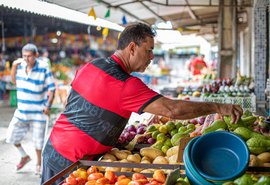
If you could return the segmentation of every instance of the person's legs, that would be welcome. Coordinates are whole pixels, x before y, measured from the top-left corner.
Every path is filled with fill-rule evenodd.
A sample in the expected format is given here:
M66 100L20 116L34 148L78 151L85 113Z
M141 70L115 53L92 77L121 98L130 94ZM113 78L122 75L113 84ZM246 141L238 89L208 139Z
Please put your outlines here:
M21 142L27 133L29 129L30 128L28 123L25 123L18 120L17 118L13 117L8 128L6 139L6 142L14 145L18 150L21 156L21 160L20 161L18 165L17 163L17 170L19 170L23 168L31 159L30 158L25 151L21 145Z
M32 124L33 128L33 141L35 146L37 158L36 169L35 173L38 175L40 175L41 171L41 163L42 159L41 154L44 143L44 139L46 124L44 123L36 122Z

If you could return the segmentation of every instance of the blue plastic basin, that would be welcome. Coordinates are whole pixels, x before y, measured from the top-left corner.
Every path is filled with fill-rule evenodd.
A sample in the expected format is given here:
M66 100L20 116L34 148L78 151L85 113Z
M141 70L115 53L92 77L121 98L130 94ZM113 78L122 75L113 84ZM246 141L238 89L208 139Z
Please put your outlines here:
M186 175L187 176L189 180L192 185L212 185L214 184L208 181L197 172L195 168L194 170L192 163L190 159L190 151L193 144L198 138L199 137L196 137L189 141L189 142L184 151L183 160L184 160Z
M242 175L245 171L248 166L249 160L249 151L245 141L238 136L232 133L224 131L219 131L207 134L200 137L194 142L191 148L190 157L194 168L205 178L210 181L225 181L234 179Z

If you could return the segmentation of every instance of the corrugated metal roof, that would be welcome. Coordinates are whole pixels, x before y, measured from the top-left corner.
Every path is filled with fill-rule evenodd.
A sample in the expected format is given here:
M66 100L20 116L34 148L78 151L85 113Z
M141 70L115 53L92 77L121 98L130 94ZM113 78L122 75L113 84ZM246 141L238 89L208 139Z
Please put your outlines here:
M123 27L115 23L99 18L98 17L95 21L93 17L89 17L87 14L60 6L55 4L40 1L34 0L0 0L0 5L11 8L18 9L22 11L30 12L36 14L59 18L62 19L88 25L92 25L96 26L107 27L114 30L121 31L123 30Z

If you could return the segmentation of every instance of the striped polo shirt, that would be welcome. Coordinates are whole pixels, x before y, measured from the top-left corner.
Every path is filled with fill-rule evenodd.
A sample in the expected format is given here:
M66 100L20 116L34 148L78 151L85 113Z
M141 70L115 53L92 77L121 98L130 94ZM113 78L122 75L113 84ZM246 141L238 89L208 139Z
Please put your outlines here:
M144 108L152 102L161 97L161 95L147 87L139 78L132 76L126 72L125 68L120 60L116 56L112 55L113 56L105 59L97 59L84 65L76 74L72 84L72 88L70 92L65 110L59 117L54 125L49 139L44 150L43 155L45 163L54 171L59 171L69 165L71 161L73 162L87 155L95 155L104 153L112 148L117 143L118 139L124 128L132 112L142 113Z
M43 112L44 106L48 99L48 91L54 91L55 89L54 79L47 62L43 62L36 59L36 63L32 69L28 74L26 72L27 64L24 60L17 68L16 77L17 101L17 108L14 115L17 118L22 121L46 122L46 116Z

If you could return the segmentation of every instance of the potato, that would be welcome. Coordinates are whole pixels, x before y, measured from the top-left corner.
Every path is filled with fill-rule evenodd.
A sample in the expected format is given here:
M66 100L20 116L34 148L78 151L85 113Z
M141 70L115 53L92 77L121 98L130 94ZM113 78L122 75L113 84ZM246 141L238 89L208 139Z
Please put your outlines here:
M145 169L143 168L133 168L133 171L139 173L143 170ZM151 164L151 162L147 160L143 160L139 163L146 164Z
M178 156L178 154L175 154L169 157L168 158L169 164L179 164L181 163L177 162Z
M270 163L263 163L263 166L266 167L270 167Z
M257 156L257 157L261 162L266 163L270 162L270 152L264 152L258 155Z
M152 161L153 160L157 157L160 156L164 156L163 152L157 149L149 147L144 147L146 148L142 148L140 151L140 154L143 156L149 157Z
M105 171L107 171L120 172L121 170L121 168L119 167L106 167Z
M250 154L250 157L249 166L260 166L261 165L261 161L258 159L256 155Z
M141 159L141 161L148 160L146 161L150 161L151 164L152 161L149 157L145 156L144 155Z
M169 164L169 162L166 158L162 156L159 156L155 158L152 163L155 164Z
M115 153L120 150L117 148L112 148L111 150L107 152L107 153L111 154L115 156Z
M132 172L132 168L126 168L122 167L120 171L123 172ZM124 163L128 163L129 161L127 159L123 159L120 161L118 162Z
M107 153L103 155L102 159L111 159L112 161L116 161L117 160L115 156L109 153Z
M131 151L127 150L120 150L122 151L128 154L128 155L132 154Z
M128 155L128 154L122 151L115 151L114 155L118 158L116 159L123 160L121 159L126 159Z
M153 173L155 171L152 169L145 169L140 172L141 173Z
M133 155L129 155L127 156L127 160L134 163L140 163L141 159L141 158L139 154L135 154Z
M179 146L176 146L169 148L166 153L167 158L168 157L171 157L173 155L178 154L179 150Z
M98 171L105 171L106 167L102 166L98 166L96 167L100 170ZM98 161L107 162L114 162L110 159L102 159Z

